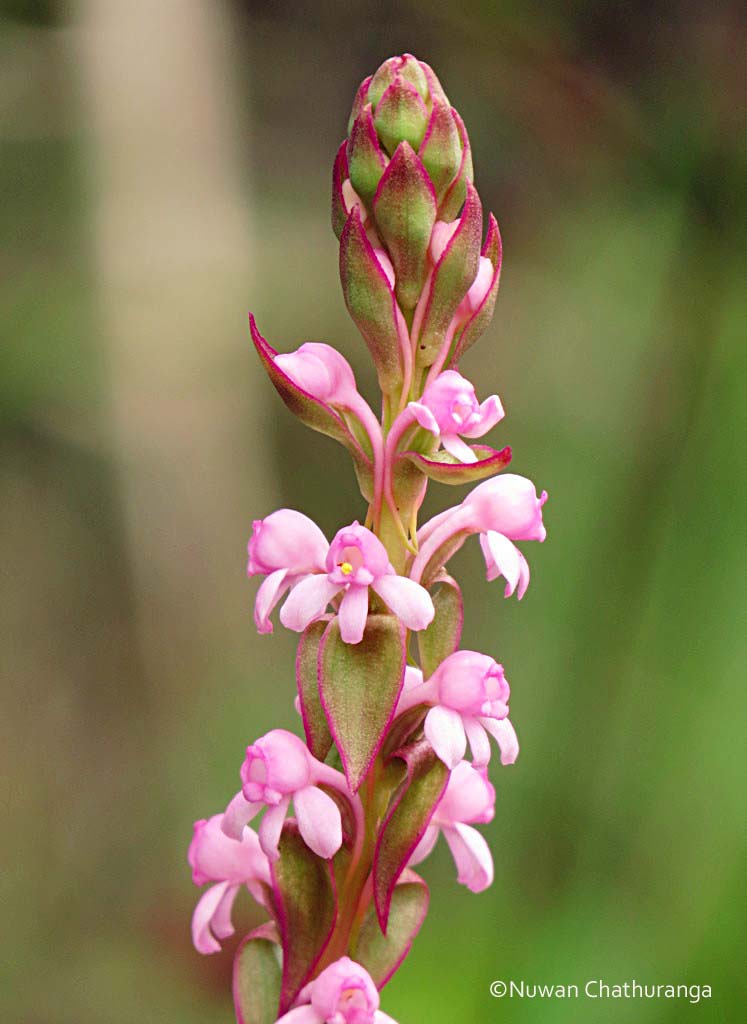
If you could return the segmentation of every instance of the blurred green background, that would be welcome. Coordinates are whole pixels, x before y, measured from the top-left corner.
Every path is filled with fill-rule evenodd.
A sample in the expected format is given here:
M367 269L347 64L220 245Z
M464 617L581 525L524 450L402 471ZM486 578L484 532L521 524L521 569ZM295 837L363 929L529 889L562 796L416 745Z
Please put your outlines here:
M462 364L482 395L498 390L509 413L492 438L514 446L514 468L549 490L547 544L528 546L534 581L521 606L486 584L476 543L453 563L467 594L465 645L488 651L505 664L523 753L514 769L493 768L499 803L488 833L496 861L496 885L479 898L458 886L445 848L425 866L433 908L409 961L385 993L384 1008L401 1023L745 1020L745 605L746 259L745 9L722 2L419 3L84 0L72 5L17 0L0 4L1 444L3 703L2 953L1 1020L23 1024L217 1024L231 1020L230 954L202 959L190 947L189 920L196 897L185 860L193 820L221 809L236 787L243 746L272 725L293 726L293 637L255 635L244 547L252 522L284 502L307 511L328 533L363 510L341 449L295 424L265 380L247 341L246 310L281 350L311 338L337 344L353 363L365 394L375 394L363 346L344 311L328 214L330 168L357 82L391 54L409 50L433 64L471 133L479 192L501 224L506 258L494 325ZM584 984L587 979L711 984L711 1002L491 1000L491 979ZM257 920L248 898L236 908L241 928ZM442 488L428 499L435 509L456 497Z

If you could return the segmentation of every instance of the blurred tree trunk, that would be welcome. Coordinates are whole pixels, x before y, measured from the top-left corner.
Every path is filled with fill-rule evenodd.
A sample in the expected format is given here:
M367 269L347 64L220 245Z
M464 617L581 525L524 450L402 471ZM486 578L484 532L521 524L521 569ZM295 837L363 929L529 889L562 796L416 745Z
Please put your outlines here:
M263 385L246 343L246 315L251 293L251 220L238 141L245 134L236 100L238 57L232 48L233 31L225 5L207 0L79 0L79 35L85 114L93 126L96 254L104 348L107 352L115 457L118 461L140 634L148 669L157 682L181 689L220 650L224 660L227 636L248 632L249 598L243 584L244 547L249 530L250 493L263 495L251 507L270 508L272 500L268 450L262 439Z

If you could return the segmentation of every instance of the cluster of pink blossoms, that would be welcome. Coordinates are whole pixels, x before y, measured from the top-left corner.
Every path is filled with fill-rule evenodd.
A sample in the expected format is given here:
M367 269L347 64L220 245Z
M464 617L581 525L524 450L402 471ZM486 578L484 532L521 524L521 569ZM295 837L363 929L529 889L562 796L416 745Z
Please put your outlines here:
M547 495L522 476L504 473L512 452L469 442L485 436L505 415L497 394L481 401L456 365L493 317L501 263L500 236L492 214L483 243L481 202L472 184L472 159L465 127L428 66L409 55L388 60L362 85L355 99L348 137L338 153L333 180L333 224L340 240L340 274L348 310L372 353L382 392L381 418L364 401L346 358L327 344L307 343L292 353L275 353L251 321L252 338L263 365L285 403L304 423L342 443L349 450L368 509L364 520L342 525L331 539L299 510L281 509L253 523L247 573L262 578L253 610L259 633L272 633L275 610L282 626L299 634L296 704L305 737L277 728L248 745L240 771L241 787L222 813L196 823L188 857L196 885L212 883L199 899L191 926L198 951L213 954L232 933L231 908L242 886L267 913L268 921L245 938L235 954L234 997L239 1024L384 1024L392 1020L379 1009L379 991L403 962L428 910L428 888L413 868L428 857L442 833L454 859L458 882L477 893L493 883L493 856L478 826L494 816L495 791L487 776L494 739L504 766L515 762L520 747L509 717L509 686L502 666L487 654L460 648L463 612L460 588L445 566L470 535L478 535L489 580L503 576L506 596L522 598L530 582L529 564L516 542L545 540L542 511ZM475 485L463 499L419 527L418 514L429 482Z

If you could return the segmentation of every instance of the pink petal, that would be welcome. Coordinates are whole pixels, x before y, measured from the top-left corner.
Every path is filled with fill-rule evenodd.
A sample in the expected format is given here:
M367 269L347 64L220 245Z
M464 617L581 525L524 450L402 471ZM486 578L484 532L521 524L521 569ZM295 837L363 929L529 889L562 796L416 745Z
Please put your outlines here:
M358 644L362 639L365 630L368 613L368 587L351 584L344 595L339 610L340 635L345 643Z
M464 725L468 741L471 749L473 760L474 767L481 767L489 763L491 754L490 742L485 730L480 720L472 717L464 717Z
M387 1014L382 1011L378 1010L374 1012L374 1024L397 1024L397 1022Z
M485 718L480 720L484 728L495 738L501 752L501 764L506 765L513 764L517 760L519 752L519 744L517 735L513 726L508 718L500 720Z
M436 614L431 597L425 589L413 580L392 574L388 574L380 577L372 584L373 588L393 613L411 630L421 630L428 626Z
M421 403L414 402L410 402L408 407L413 413L419 425L437 436L441 433L436 418L430 409Z
M222 831L228 836L236 840L241 840L244 827L257 815L264 805L260 803L247 801L241 790L231 800L223 816L222 825Z
M461 438L454 434L442 434L441 439L442 445L446 451L463 464L470 464L478 461L477 455L472 450Z
M223 882L209 888L201 897L194 910L191 927L194 946L198 952L207 955L220 951L220 945L212 933L211 926L217 915L217 922L223 933L220 937L226 937L233 932L230 922L230 907L240 886L227 882ZM226 927L230 927L231 931L226 931Z
M520 561L520 572L517 593L518 600L522 599L528 587L530 580L530 572L528 562L522 553L519 553Z
M504 535L491 530L481 536L481 545L486 556L486 564L490 558L487 575L489 580L495 579L497 575L503 575L507 581L505 596L511 596L519 583L521 572L521 555L515 545Z
M458 823L451 827L444 829L444 834L453 856L458 872L458 882L465 885L474 893L482 892L492 884L494 871L492 857L487 843L482 835L475 829L470 826Z
M325 574L314 574L303 579L293 588L280 613L280 620L285 627L300 633L311 623L323 615L330 601L341 590L340 586L331 583Z
M435 825L431 824L427 827L421 839L415 848L408 862L408 866L413 866L420 863L428 857L432 851L437 841L440 829Z
M276 1024L324 1024L323 1020L309 1003L291 1010L286 1014L277 1020Z
M273 626L269 617L277 603L287 590L289 586L287 569L278 569L267 576L257 591L255 602L254 617L258 632L264 634L273 633Z
M270 861L276 861L279 856L278 844L290 801L290 797L284 797L276 806L267 809L259 827L259 834L260 842L263 851Z
M479 408L479 420L470 427L461 432L464 437L481 437L494 427L498 422L504 418L505 412L499 397L496 395L492 395L483 402Z
M466 748L466 737L461 715L456 711L443 706L436 706L431 709L426 716L424 726L425 735L439 759L451 770L461 761L464 756Z
M316 786L308 786L294 794L293 798L295 813L302 838L308 847L316 854L324 859L329 859L335 855L342 844L342 825L339 807L329 795Z
M211 929L215 936L220 939L225 939L233 935L235 930L232 924L231 917L231 913L234 902L240 886L238 885L233 885L226 890L218 904L212 917L211 924Z

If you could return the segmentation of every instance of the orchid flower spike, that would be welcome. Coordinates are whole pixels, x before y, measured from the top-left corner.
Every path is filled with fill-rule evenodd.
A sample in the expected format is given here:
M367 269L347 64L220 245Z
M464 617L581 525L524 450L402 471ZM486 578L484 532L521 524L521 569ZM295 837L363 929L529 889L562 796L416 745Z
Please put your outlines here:
M349 793L343 775L314 758L300 738L285 730L276 728L248 747L241 769L242 788L231 801L223 817L222 828L225 834L234 838L240 836L245 825L266 807L259 829L259 841L262 849L271 862L279 858L278 842L292 800L300 833L307 846L320 857L328 859L334 856L342 844L342 823L339 806L318 784L322 784L340 791L351 804L358 799Z
M373 981L367 971L360 964L345 956L326 968L309 984L302 991L299 997L304 1002L281 1017L275 1024L397 1024L391 1017L379 1010L379 994Z
M486 766L490 760L491 752L488 734L493 736L501 752L501 763L505 765L515 763L520 749L515 731L507 716L510 691L502 666L488 656L472 651L464 650L455 652L446 658L427 681L423 682L420 671L411 667L408 671L419 676L419 681L406 686L398 706L398 714L420 704L431 704L424 723L425 735L439 758L452 770L463 759L469 742L475 767Z
M484 890L492 884L494 871L491 853L483 836L470 825L474 823L489 823L494 816L495 790L488 780L486 770L476 768L463 760L452 771L445 791L424 833L409 862L411 866L419 863L431 853L441 831L449 846L457 868L457 881L476 893Z
M384 545L371 531L355 523L338 531L327 552L324 573L311 574L297 584L281 610L281 622L290 629L301 633L310 623L323 616L329 603L341 592L343 596L339 606L340 635L345 643L358 644L363 637L368 613L368 591L370 586L408 629L421 630L428 626L434 617L435 611L431 597L424 588L410 579L397 575L392 568Z
M422 427L432 432L440 441L446 451L463 464L477 462L477 455L459 436L474 438L483 436L504 417L504 410L497 395L492 395L481 404L477 402L474 385L455 370L447 370L439 375L425 390L419 401L409 403L408 408Z
M503 474L476 486L460 505L437 515L418 532L419 552L409 572L412 578L419 582L430 563L438 561L441 551L447 551L449 558L459 549L470 534L479 533L489 582L502 574L506 579L505 597L510 597L515 591L520 600L526 591L530 577L528 562L512 541L535 540L544 541L546 533L542 517L542 509L548 497L546 490L537 496L534 484L527 478L514 474Z
M242 828L237 838L230 838L221 830L222 814L195 822L188 857L195 884L201 886L210 881L217 883L204 892L197 903L192 920L192 936L195 947L201 954L217 953L221 948L218 940L227 938L235 932L231 920L231 909L242 884L246 886L255 900L264 906L265 900L263 885L270 885L270 868L268 859L262 851L256 833L247 827Z

